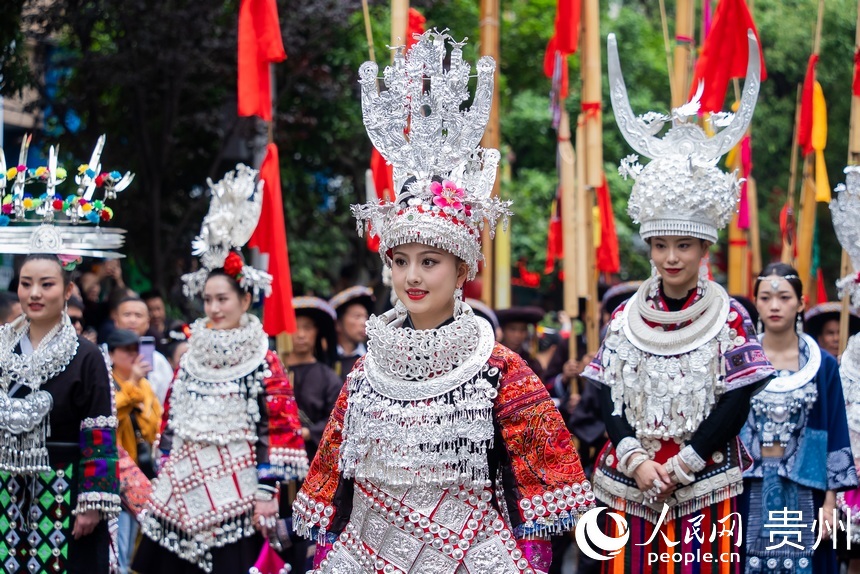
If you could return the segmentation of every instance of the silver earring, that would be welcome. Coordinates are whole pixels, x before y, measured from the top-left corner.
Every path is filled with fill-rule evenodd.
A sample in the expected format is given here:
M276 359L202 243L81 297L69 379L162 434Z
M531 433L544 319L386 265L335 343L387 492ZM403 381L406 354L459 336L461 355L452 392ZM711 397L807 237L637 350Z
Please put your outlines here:
M764 331L764 327L760 317L759 319L758 317L756 327L757 334L762 334Z
M796 317L796 331L799 338L803 333L803 323L801 314L798 313Z
M457 287L454 292L454 317L458 316L462 313L462 309L463 291L461 287Z

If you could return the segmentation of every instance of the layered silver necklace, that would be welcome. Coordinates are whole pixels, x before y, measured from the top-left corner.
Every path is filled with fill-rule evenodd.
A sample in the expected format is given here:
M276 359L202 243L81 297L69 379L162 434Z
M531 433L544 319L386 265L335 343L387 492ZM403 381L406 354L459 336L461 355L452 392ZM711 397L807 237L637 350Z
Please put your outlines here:
M47 391L41 390L41 386L64 370L73 359L78 349L78 337L67 315L63 314L60 321L31 353L16 353L15 350L29 334L30 323L22 318L0 328L0 470L16 474L32 474L50 470L46 442L49 431L49 414L53 405L52 396ZM22 386L31 390L23 399L10 397Z
M638 437L649 450L657 450L660 440L674 439L678 444L688 439L708 415L725 388L724 354L743 342L726 322L736 318L730 308L728 296L720 286L711 282L704 283L701 298L688 308L677 312L666 312L653 307L655 283L660 279L656 277L645 282L621 312L610 323L604 345L602 360L604 371L603 382L610 386L614 405L613 415L620 416L623 411Z
M795 372L774 377L763 390L754 396L751 401L751 408L755 416L757 430L763 446L772 446L776 443L783 447L787 447L796 429L803 426L806 414L814 405L818 397L817 385L815 379L821 364L821 353L817 343L804 333L801 337L809 353L809 357L805 365Z
M475 316L467 304L458 305L453 322L435 329L419 330L402 327L406 318L405 308L400 303L394 310L368 321L368 349L363 368L353 372L348 379L349 399L344 421L344 439L341 450L341 468L345 476L369 480L373 483L395 485L433 484L446 486L463 479L483 484L488 478L487 450L492 447L494 433L492 410L501 372L487 363L495 345L493 330L487 321Z

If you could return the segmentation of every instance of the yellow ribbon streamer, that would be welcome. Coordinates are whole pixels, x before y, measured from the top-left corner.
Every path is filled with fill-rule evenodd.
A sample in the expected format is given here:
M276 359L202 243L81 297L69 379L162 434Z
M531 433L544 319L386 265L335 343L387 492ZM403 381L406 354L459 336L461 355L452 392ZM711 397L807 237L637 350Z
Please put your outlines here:
M827 112L825 99L820 83L816 81L814 85L813 98L813 117L811 139L812 146L815 151L815 168L816 202L824 202L829 203L831 199L831 191L824 154L827 137Z

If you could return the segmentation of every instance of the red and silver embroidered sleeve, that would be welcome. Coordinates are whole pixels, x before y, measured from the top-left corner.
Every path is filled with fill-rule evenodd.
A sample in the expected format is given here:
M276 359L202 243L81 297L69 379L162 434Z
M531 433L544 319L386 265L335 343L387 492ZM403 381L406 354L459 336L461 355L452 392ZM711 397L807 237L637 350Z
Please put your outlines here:
M293 388L277 355L270 350L266 358L271 375L264 380L268 418L269 445L268 458L273 471L287 479L304 478L308 470L308 459L301 433L301 425Z
M502 371L495 409L495 415L502 440L501 471L504 479L499 482L499 500L504 502L515 533L519 538L548 536L571 530L579 516L595 506L595 500L566 425L541 381L520 357L505 347L497 345L490 360L491 364Z
M306 479L293 505L293 527L298 534L307 538L313 538L316 533L316 540L325 540L326 533L337 517L338 510L335 499L342 478L339 467L340 450L343 439L343 426L348 396L348 385L344 385L335 405L321 439L318 451L311 465Z

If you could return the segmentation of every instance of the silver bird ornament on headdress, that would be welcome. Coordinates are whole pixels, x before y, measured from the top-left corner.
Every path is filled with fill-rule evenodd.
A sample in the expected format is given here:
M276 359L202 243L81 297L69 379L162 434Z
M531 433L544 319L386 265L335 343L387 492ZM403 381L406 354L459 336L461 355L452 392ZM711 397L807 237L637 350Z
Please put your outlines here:
M610 97L618 127L628 144L639 154L653 160L644 167L638 163L638 155L630 155L621 161L619 172L623 177L632 177L635 182L628 206L628 212L633 220L640 225L640 236L644 239L662 235L692 236L716 243L719 229L727 225L736 209L741 184L735 173L727 174L716 166L720 158L740 141L751 121L760 87L760 65L759 48L752 30L748 32L749 53L746 76L738 111L733 115L719 114L711 124L715 127L726 126L710 138L701 127L688 119L697 117L702 85L691 101L674 110L671 117L672 125L662 138L656 136L670 117L653 112L637 117L631 108L620 65L615 34L609 34L607 42L610 89Z

